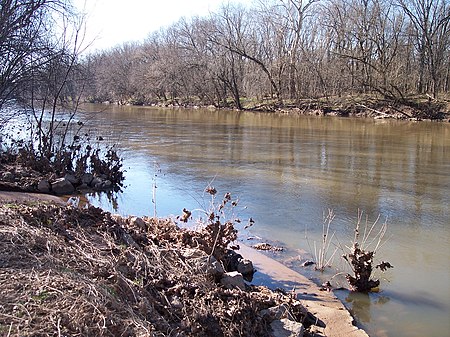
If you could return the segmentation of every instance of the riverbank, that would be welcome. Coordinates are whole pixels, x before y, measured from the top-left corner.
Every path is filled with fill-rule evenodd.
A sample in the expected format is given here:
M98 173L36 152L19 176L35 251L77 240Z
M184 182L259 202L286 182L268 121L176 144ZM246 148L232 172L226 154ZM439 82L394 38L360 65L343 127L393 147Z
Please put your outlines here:
M243 255L255 258L259 273L273 277L267 270L282 272L278 277L281 282L287 277L296 286L297 294L270 290L265 287L238 282L238 272L221 271L201 244L205 233L181 229L169 220L152 218L118 217L94 207L82 209L64 205L56 197L10 192L0 192L0 331L8 335L51 335L56 333L66 335L139 335L166 336L174 333L187 336L303 336L350 336L367 336L364 332L353 326L350 315L331 293L321 294L317 287L299 275L247 248L243 249ZM331 311L342 316L330 316ZM229 283L223 279L233 278Z
M356 96L336 97L313 99L303 99L296 101L286 101L281 104L275 100L269 99L261 101L242 99L242 111L248 111L296 115L351 117L382 119L390 119L414 121L435 121L450 122L450 100L435 100L428 96L419 96L401 101L396 101L378 98L370 95ZM237 110L229 106L217 106L211 105L207 106L193 102L180 100L176 100L160 101L147 104L150 106L164 108L178 108L197 109L201 108L227 110Z

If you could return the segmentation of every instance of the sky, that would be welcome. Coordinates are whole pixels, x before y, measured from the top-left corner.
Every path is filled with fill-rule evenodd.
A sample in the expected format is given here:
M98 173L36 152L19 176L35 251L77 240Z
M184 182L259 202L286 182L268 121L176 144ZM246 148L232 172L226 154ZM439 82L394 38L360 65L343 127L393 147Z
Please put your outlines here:
M224 0L73 0L75 7L80 11L86 14L86 34L85 41L92 42L88 49L91 51L98 49L106 49L127 41L142 41L152 32L158 30L162 27L166 27L179 20L181 17L204 16L219 9ZM250 3L250 0L239 0L233 2Z

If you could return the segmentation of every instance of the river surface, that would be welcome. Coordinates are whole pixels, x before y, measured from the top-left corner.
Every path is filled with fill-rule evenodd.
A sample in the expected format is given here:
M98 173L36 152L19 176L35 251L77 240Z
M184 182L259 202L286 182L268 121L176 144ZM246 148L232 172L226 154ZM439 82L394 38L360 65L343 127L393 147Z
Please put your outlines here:
M124 160L126 178L124 190L108 199L105 195L89 195L90 202L116 213L127 215L154 215L155 209L158 216L180 215L183 209L207 209L209 200L203 192L210 183L222 194L229 192L240 200L235 212L243 219L251 217L257 222L248 230L241 229L242 238L258 236L275 244L285 246L287 251L273 255L295 269L318 279L326 279L348 270L340 257L351 243L359 211L363 213L363 227L367 220L369 226L380 217L373 233L377 234L383 223L387 222L387 231L375 256L375 262L388 261L395 267L384 273L376 272L381 281L380 292L362 296L341 290L336 293L351 310L358 322L372 336L449 336L450 327L450 125L442 123L367 120L363 119L290 116L259 113L225 111L156 109L145 107L90 106L80 116L108 142L116 143ZM334 236L328 252L328 257L337 249L332 264L323 274L301 267L303 260L314 257L314 248L321 245L323 216L331 208L336 216L329 227ZM343 275L339 274L332 281L336 286L343 285Z

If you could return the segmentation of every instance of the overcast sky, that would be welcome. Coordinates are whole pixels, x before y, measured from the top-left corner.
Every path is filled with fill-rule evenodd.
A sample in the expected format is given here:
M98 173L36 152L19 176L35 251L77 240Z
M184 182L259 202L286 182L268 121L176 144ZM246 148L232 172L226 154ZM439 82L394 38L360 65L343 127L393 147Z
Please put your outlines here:
M191 17L195 15L202 16L208 15L209 11L216 11L224 1L222 0L73 0L74 5L81 11L87 13L87 33L86 40L89 41L95 40L89 50L102 49L111 47L126 41L141 41L147 37L150 32L157 30L161 27L167 26L177 21L182 17ZM233 2L250 3L252 0L238 0Z

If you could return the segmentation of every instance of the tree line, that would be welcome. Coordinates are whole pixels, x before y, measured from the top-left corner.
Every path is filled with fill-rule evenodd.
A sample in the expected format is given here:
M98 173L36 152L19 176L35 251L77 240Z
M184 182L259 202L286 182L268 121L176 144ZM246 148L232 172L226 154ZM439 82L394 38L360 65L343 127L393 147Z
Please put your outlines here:
M450 83L450 5L448 0L257 0L250 6L228 3L206 17L183 18L173 25L151 33L144 42L136 43L131 42L81 57L84 19L74 11L69 0L3 0L0 4L0 108L7 101L13 98L28 105L34 112L33 117L39 126L45 110L56 112L56 106L75 104L82 98L94 102L110 101L122 104L148 104L153 103L214 105L219 107L232 106L241 109L246 105L267 102L278 105L296 104L305 98L309 99L369 95L404 103L416 95L429 95L430 99L448 98Z
M158 101L164 101L181 104L185 102L242 108L244 102L270 100L278 104L295 103L302 99L367 94L395 101L407 101L411 95L426 94L433 98L444 97L448 94L450 85L450 6L448 0L260 0L250 7L234 4L225 4L216 12L206 17L183 18L173 25L153 33L142 43L128 43L87 56L83 64L91 80L85 91L85 96L92 101L107 101L132 104L146 104Z

